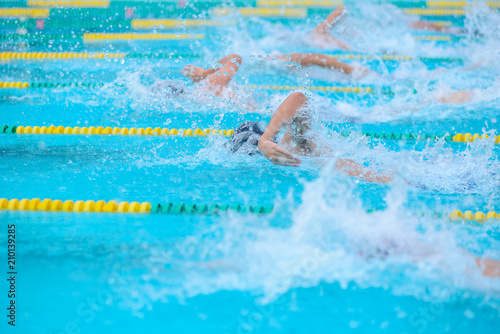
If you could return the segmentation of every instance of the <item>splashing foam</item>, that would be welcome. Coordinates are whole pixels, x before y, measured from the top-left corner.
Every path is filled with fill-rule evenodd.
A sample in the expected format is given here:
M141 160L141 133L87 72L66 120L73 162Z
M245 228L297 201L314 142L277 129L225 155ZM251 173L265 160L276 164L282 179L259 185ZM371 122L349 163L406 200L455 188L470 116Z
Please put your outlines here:
M147 304L172 297L182 299L202 294L210 294L225 290L250 291L260 296L263 303L271 302L284 293L299 287L316 287L320 282L337 283L345 289L352 282L362 288L379 287L391 290L394 295L409 295L424 300L461 294L465 291L475 291L481 296L499 295L500 289L498 280L482 277L475 265L473 256L458 245L456 234L460 227L452 224L437 227L440 222L428 217L418 218L405 209L407 186L400 184L393 187L386 198L388 210L368 214L353 193L357 186L353 180L332 171L333 163L325 167L317 180L306 184L301 205L295 209L286 200L276 203L279 212L290 211L294 224L289 228L274 228L269 226L276 217L266 218L236 215L230 215L193 236L189 237L169 250L152 249L145 275L141 275L142 283L132 281L132 288L136 293L135 297L124 297L126 305L138 312ZM131 296L127 291L122 291L123 296ZM477 244L474 240L468 240L470 245Z
M371 148L368 143L374 141L359 135L352 135L347 139L343 139L338 135L334 135L329 144L334 148L334 151L361 163L381 166L382 169L392 169L409 184L418 188L446 194L472 194L477 193L486 196L494 195L500 186L500 164L496 159L497 154L493 136L494 131L486 132L490 138L469 143L465 149L455 152L453 148L442 139L435 143L428 142L426 146L420 150L416 149L417 144L405 150L391 150L386 147L386 142L380 141Z

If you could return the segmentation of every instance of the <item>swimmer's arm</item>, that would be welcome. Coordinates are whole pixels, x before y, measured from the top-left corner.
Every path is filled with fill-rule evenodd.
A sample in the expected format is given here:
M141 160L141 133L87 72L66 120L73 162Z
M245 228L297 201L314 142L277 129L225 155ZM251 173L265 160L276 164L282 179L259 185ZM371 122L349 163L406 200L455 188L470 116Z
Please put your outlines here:
M500 278L500 262L498 261L493 260L484 258L475 258L475 262L477 266L481 271L484 276L495 278Z
M341 19L347 12L344 6L339 6L336 10L329 15L325 20L315 27L311 35L314 38L320 39L324 43L329 44L336 47L347 50L352 50L352 47L330 35L330 29L341 20Z
M432 22L423 20L413 21L409 26L410 28L416 30L434 31L436 32L445 33L456 34L465 33L465 29L455 28L450 28L443 26L438 25Z
M360 77L363 77L369 74L375 73L375 74L379 75L379 74L368 69L360 66L356 66L345 63L333 58L329 55L318 53L291 53L277 56L276 58L285 61L289 64L290 62L294 64L298 64L302 66L307 66L314 65L338 71L352 76L354 72Z
M274 164L289 166L297 166L300 164L301 160L272 141L276 136L292 122L297 113L304 104L307 103L307 97L301 93L292 93L279 107L272 117L270 122L264 133L261 137L258 144L258 148L261 153Z
M325 36L329 34L329 30L337 23L338 23L347 11L346 11L344 6L339 6L336 10L329 14L327 18L322 22L318 25L316 27L313 32L313 34L321 35Z
M475 93L474 91L461 90L459 91L452 91L454 92L444 94L438 97L438 100L443 103L450 103L452 104L465 103L469 101L474 97Z
M335 168L344 172L349 175L362 179L369 182L376 183L389 183L393 181L394 177L393 173L377 173L372 171L368 168L361 165L349 159L338 159Z

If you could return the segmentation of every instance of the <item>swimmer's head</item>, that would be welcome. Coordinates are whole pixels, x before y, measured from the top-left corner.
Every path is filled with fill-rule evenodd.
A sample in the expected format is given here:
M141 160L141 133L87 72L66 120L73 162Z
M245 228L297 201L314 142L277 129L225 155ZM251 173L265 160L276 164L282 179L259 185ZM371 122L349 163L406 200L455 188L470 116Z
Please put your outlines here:
M258 150L258 143L260 138L266 129L266 125L262 123L258 122L254 122L246 121L239 126L231 137L229 141L226 146L231 153L243 154L252 156L260 153Z
M154 83L151 88L152 92L159 95L172 96L177 96L182 94L185 92L183 83L174 82L169 80L162 80L162 81Z
M182 86L177 85L170 83L165 86L165 93L167 94L176 95L183 94L184 92L184 90Z

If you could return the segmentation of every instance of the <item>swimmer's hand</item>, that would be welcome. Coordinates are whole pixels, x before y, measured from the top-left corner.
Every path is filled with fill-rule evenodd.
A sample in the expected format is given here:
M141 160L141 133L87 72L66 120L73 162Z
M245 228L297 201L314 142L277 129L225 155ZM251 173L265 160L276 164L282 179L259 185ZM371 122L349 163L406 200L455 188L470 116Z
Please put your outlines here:
M181 71L182 74L188 78L192 80L192 82L198 82L204 79L209 75L215 71L212 69L204 69L198 66L187 64Z
M302 161L299 158L295 157L289 152L280 147L280 146L269 139L262 136L258 144L258 148L261 153L269 160L276 165L291 166L298 167Z

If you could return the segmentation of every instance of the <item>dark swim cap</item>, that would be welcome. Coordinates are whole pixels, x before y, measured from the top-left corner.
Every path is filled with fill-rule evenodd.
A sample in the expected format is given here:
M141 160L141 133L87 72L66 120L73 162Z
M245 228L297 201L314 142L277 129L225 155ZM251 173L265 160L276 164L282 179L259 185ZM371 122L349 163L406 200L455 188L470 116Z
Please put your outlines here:
M260 138L263 134L266 128L264 124L260 122L254 122L246 121L239 126L231 137L229 142L228 147L231 153L246 154L252 156L256 154L261 154L258 150L258 143Z
M181 87L171 83L167 83L169 84L166 84L165 89L167 94L172 93L170 94L177 95L182 94L184 93L184 89Z
M184 92L183 84L181 83L174 82L170 80L160 80L152 85L151 87L151 91L156 94L159 95L175 96L178 95L183 94Z

